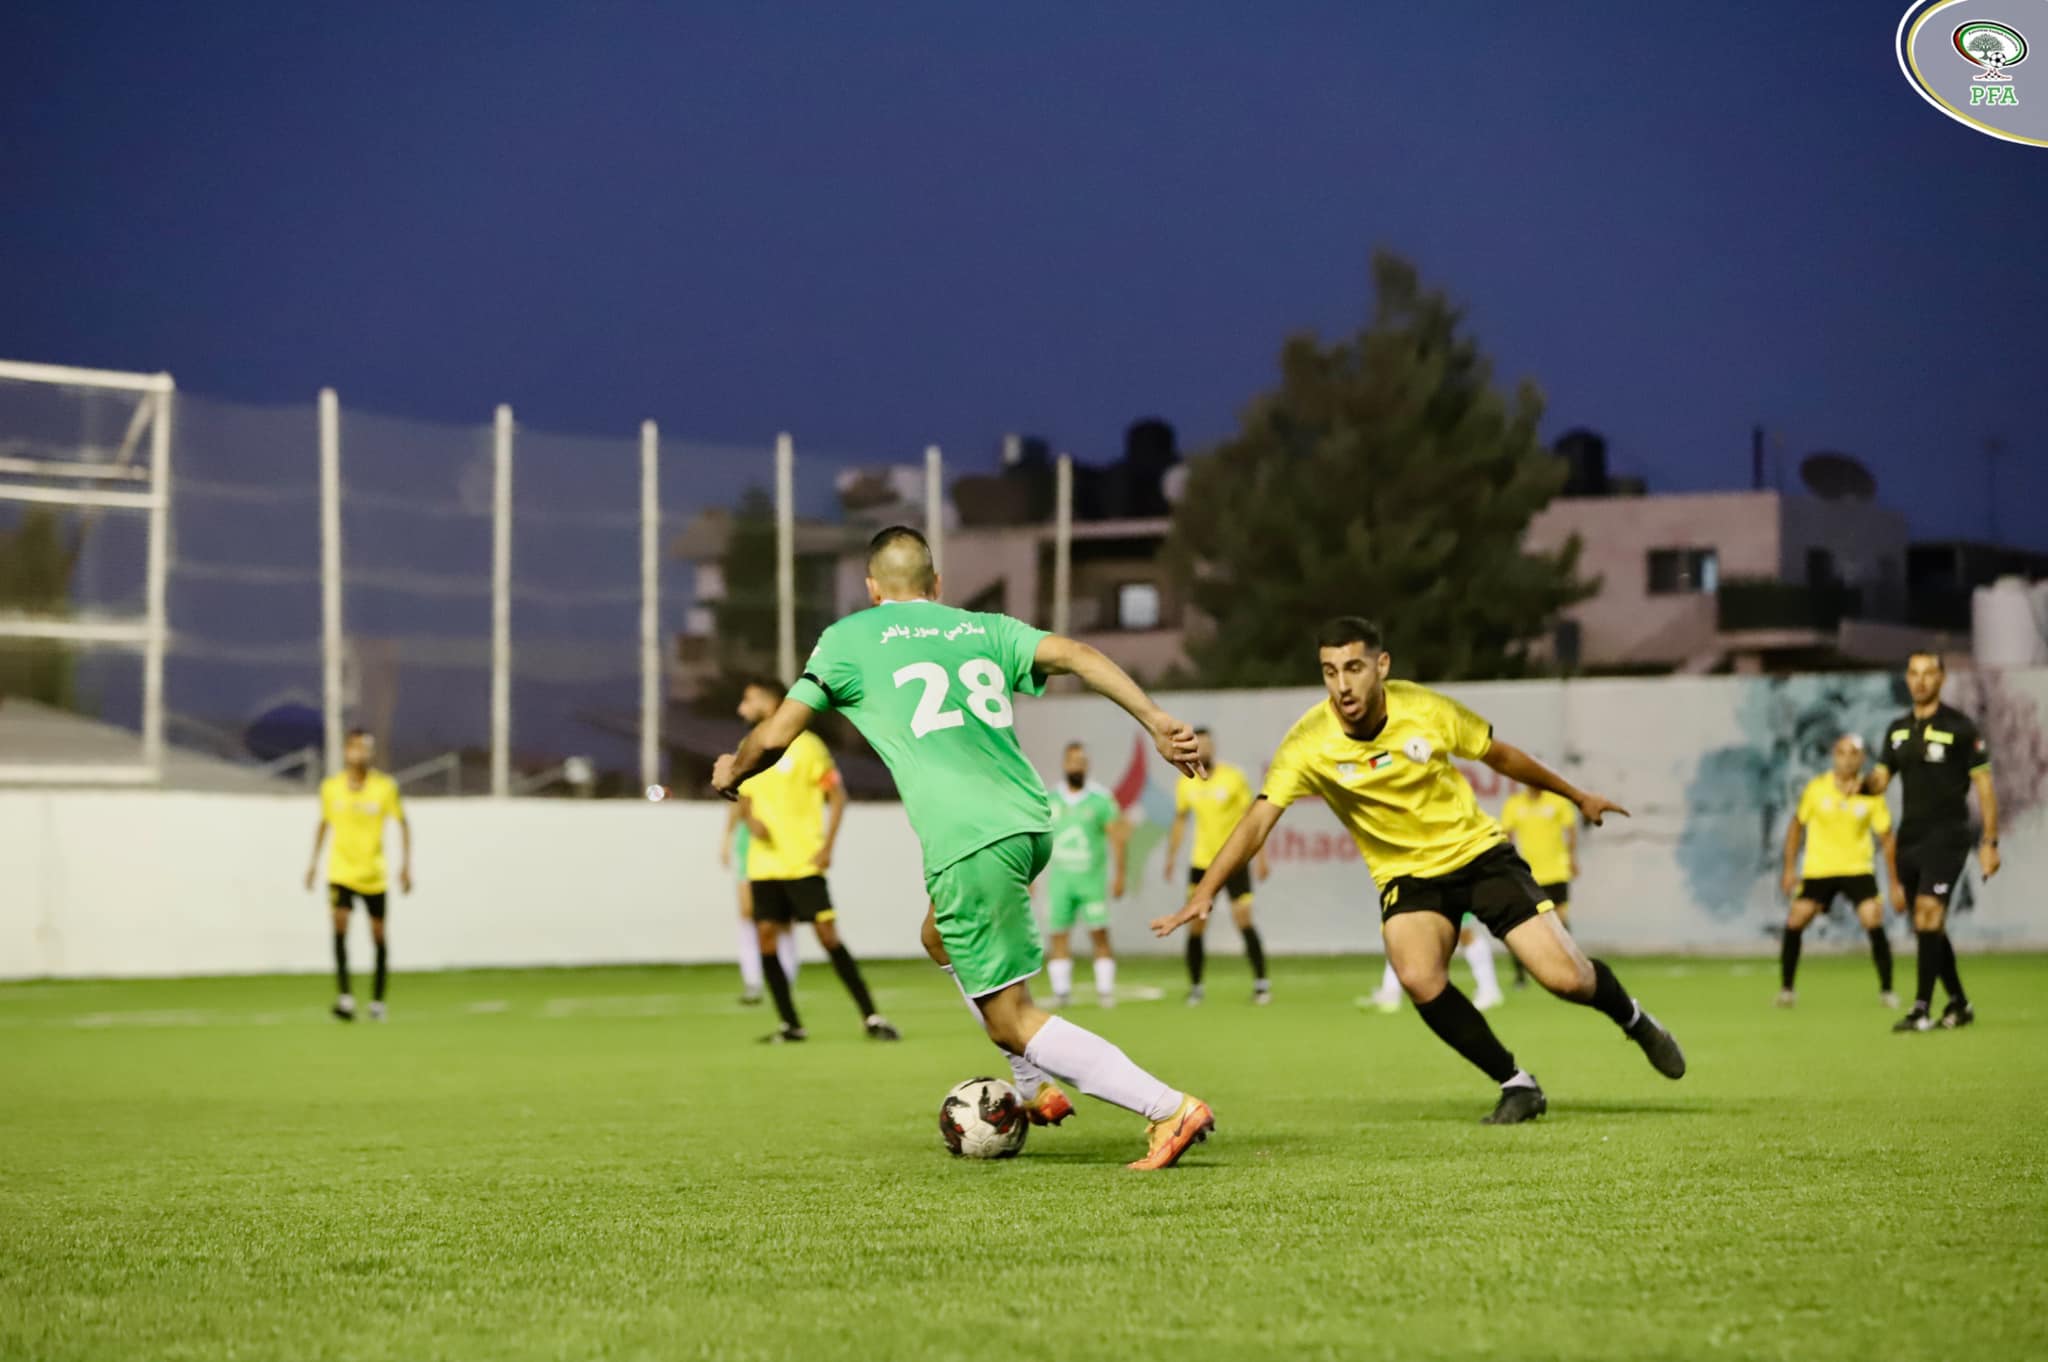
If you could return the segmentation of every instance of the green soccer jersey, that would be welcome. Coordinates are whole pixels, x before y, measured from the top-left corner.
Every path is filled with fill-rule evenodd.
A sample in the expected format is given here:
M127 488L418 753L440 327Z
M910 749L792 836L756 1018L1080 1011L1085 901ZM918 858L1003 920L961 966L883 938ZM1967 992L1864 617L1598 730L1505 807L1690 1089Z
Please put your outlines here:
M842 619L825 630L789 697L815 710L843 711L890 768L909 819L922 847L927 877L1004 838L1050 830L1046 787L1023 755L1014 731L1013 694L1041 694L1045 678L1034 673L1034 654L1046 634L1006 615L974 613L930 601L888 602Z
M1090 783L1079 792L1063 787L1055 792L1052 802L1052 823L1053 839L1050 868L1055 875L1072 879L1101 879L1106 873L1109 862L1109 829L1120 814L1113 796L1099 784Z

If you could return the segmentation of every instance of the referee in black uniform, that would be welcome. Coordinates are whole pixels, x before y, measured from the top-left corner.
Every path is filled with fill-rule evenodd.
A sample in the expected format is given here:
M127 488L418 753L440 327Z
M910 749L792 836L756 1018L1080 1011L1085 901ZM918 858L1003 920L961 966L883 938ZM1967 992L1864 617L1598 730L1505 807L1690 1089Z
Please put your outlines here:
M1983 820L1977 848L1981 873L1988 881L1999 869L1998 816L1987 747L1978 727L1966 714L1940 701L1946 670L1936 653L1914 653L1907 662L1906 681L1913 708L1890 723L1882 738L1879 766L1865 785L1869 793L1882 793L1895 775L1905 781L1891 893L1895 910L1904 913L1910 903L1917 941L1917 989L1912 1009L1892 1028L1899 1033L1934 1029L1931 1006L1936 978L1940 979L1950 999L1937 1025L1948 1030L1971 1024L1975 1016L1961 984L1954 950L1944 927L1949 898L1963 874L1972 841L1967 797L1974 784Z

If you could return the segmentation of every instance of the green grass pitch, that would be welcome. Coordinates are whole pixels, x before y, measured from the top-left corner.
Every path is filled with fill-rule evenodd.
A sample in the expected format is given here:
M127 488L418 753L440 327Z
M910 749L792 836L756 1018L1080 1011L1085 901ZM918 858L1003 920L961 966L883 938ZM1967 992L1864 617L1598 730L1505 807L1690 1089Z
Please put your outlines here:
M1430 1037L1412 1011L1381 1018L1352 1005L1377 979L1377 961L1278 961L1275 1006L1250 1008L1238 959L1212 959L1208 1007L1183 1009L1172 962L1127 965L1125 982L1168 990L1167 1000L1075 1012L1162 1076L1211 1100L1221 1129L1174 1172L1130 1174L1142 1123L1093 1101L1007 1164L950 1160L935 1131L938 1099L955 1080L1002 1069L936 971L903 963L870 967L903 1044L868 1043L828 968L807 965L799 988L814 1040L799 1048L755 1045L771 1018L737 1006L731 969L623 969L398 976L390 1025L333 1023L320 977L0 985L0 1358L75 1358L1208 1358L2015 1359L2048 1357L2048 959L1964 959L1982 1022L1965 1032L1894 1037L1863 959L1810 959L1796 1011L1773 1010L1773 964L1625 960L1620 975L1681 1037L1693 1073L1669 1084L1598 1015L1526 992L1493 1015L1504 1038L1549 1089L1552 1114L1529 1128L1481 1128L1493 1089Z

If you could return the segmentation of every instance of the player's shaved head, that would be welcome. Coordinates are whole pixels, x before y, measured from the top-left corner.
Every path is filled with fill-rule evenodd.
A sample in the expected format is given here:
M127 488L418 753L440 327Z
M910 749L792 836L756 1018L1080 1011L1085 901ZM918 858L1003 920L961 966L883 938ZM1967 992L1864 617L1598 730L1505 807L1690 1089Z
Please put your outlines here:
M868 544L867 574L872 594L879 600L931 599L937 596L938 577L929 544L921 532L906 526L892 526L877 533Z

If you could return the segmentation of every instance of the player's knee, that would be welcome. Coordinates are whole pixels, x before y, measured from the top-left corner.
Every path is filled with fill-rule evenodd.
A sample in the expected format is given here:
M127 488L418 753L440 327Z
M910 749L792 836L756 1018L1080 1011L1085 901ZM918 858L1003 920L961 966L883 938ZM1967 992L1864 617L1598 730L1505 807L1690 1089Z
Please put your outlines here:
M822 919L814 923L814 930L820 946L828 952L840 948L841 941L835 925L831 921Z
M758 948L765 954L773 954L778 947L778 935L774 924L763 921L755 921Z
M1253 920L1252 907L1248 904L1234 904L1232 906L1233 921L1240 931L1251 927Z
M1441 963L1414 963L1397 961L1394 966L1397 979L1410 998L1418 1003L1425 1002L1439 995L1448 983L1448 975Z

